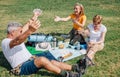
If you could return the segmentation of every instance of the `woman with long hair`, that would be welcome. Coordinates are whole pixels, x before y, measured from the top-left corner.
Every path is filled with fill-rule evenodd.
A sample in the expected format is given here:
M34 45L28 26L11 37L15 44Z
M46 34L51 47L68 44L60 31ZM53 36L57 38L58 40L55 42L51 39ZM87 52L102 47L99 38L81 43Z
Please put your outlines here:
M68 43L72 45L77 41L81 42L79 43L84 43L85 41L83 37L80 33L80 31L83 31L84 30L84 26L86 21L86 15L84 13L84 8L82 4L76 3L74 6L74 13L73 13L67 17L63 18L62 18L58 16L56 16L54 20L55 22L62 21L67 21L71 19L73 23L73 27L71 31L69 32L70 36L70 43Z

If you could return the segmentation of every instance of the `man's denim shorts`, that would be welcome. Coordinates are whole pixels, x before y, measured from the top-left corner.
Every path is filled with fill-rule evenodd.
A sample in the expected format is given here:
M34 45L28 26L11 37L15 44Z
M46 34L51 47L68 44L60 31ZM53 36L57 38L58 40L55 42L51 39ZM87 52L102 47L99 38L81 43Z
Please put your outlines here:
M34 63L34 58L33 60L29 60L23 63L20 68L20 74L18 75L28 75L36 73L39 69L40 69L42 68L37 68ZM42 56L47 58L51 61L52 60L57 60L49 53L51 52L46 52L42 53L36 54L36 56L41 57Z
M24 62L20 68L20 74L18 75L29 75L35 73L40 69L36 67L34 63L34 60L29 60L25 62Z

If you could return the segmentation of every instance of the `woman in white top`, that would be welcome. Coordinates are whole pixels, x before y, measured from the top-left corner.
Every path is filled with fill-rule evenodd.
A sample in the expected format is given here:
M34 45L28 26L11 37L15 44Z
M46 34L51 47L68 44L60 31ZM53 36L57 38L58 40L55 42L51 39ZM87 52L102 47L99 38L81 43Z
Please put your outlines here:
M89 37L88 48L86 56L87 54L87 58L89 58L88 66L89 65L92 63L89 61L93 61L91 60L93 59L96 52L102 50L104 47L105 36L107 31L106 27L102 24L102 17L99 15L95 15L93 18L93 23L88 25L87 29L85 30L85 34Z

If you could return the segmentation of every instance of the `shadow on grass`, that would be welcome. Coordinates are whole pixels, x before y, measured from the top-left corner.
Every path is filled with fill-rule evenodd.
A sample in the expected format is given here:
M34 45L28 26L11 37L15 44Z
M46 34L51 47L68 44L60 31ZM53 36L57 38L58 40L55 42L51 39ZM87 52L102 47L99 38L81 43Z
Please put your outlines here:
M62 37L60 36L63 35L69 35L65 33L57 33L51 32L53 33L48 33L51 35L55 37L59 40L64 40L62 41L66 40Z
M41 70L36 73L38 75L42 75L40 76L45 77L43 76L47 77L45 76L49 77L47 76L52 77L61 77L61 76L47 71L43 69L44 70Z
M54 32L50 33L51 35L56 36L61 36L62 34L66 35L68 34L62 33L57 33Z
M37 32L39 33L34 33L31 35L40 35L38 34L43 35L49 35L49 34L53 36L60 36L64 34L64 35L68 35L65 33L60 33L56 32L46 33L41 33Z
M11 68L11 67L6 59L3 54L1 50L0 53L0 67L3 67L7 69L8 70L12 69Z

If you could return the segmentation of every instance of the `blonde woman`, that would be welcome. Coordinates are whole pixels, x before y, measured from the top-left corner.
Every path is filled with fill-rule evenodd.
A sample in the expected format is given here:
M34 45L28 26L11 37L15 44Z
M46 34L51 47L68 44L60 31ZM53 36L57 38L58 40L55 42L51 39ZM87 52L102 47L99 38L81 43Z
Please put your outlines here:
M76 3L74 6L74 13L73 13L67 17L66 18L62 18L58 16L56 16L54 20L57 22L60 21L67 21L71 19L73 23L73 27L71 31L69 32L70 36L70 44L74 44L77 40L78 41L82 43L85 42L83 37L80 33L80 30L81 32L84 28L84 27L86 20L86 15L84 13L84 8L82 4Z
M88 63L86 64L90 65L93 64L92 60L93 60L95 53L103 49L104 47L105 36L107 31L107 29L102 23L102 16L98 15L95 15L93 18L93 23L88 25L87 29L85 30L85 34L87 34L89 38L88 47L87 53L87 57L86 58Z

